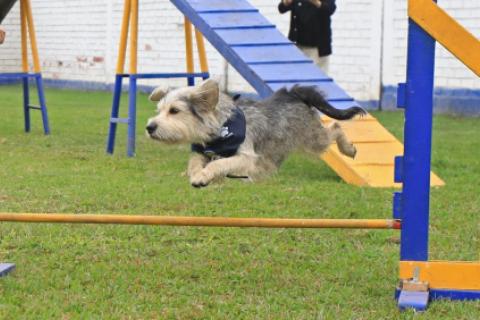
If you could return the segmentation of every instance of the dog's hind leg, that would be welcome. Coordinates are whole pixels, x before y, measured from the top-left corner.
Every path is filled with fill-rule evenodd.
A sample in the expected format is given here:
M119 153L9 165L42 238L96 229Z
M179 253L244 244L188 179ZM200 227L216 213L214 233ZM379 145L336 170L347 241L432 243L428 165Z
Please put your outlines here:
M305 146L306 151L316 154L324 152L332 143L336 142L339 149L341 153L347 156L354 158L356 154L356 148L348 139L340 126L337 122L333 122L329 127L321 127L316 124L310 128L311 135L309 135L305 138L303 142Z
M329 136L330 136L331 140L336 142L339 150L341 153L349 157L354 158L357 152L356 148L355 147L350 141L345 134L340 125L336 122L334 122L327 128Z
M255 158L244 154L241 154L230 157L216 160L210 162L201 170L189 178L193 187L202 187L207 186L211 182L219 178L222 178L228 175L239 176L249 176L255 169Z

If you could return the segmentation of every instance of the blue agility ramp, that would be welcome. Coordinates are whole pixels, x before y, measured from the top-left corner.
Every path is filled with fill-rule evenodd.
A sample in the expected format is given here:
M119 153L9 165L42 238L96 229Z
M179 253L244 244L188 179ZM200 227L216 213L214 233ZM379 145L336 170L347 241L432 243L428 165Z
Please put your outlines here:
M330 78L325 74L290 41L254 7L248 1L240 0L170 0L180 10L225 58L255 89L261 97L267 97L280 88L297 84L314 85L325 94L330 103L335 107L343 109L357 105L355 101Z

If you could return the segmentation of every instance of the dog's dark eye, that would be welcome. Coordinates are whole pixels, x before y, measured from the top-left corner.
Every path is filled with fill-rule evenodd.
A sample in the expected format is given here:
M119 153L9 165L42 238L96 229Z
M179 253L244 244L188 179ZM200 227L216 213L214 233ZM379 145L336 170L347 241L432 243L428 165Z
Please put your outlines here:
M172 114L176 114L180 112L181 111L177 108L174 107L170 108L169 113Z

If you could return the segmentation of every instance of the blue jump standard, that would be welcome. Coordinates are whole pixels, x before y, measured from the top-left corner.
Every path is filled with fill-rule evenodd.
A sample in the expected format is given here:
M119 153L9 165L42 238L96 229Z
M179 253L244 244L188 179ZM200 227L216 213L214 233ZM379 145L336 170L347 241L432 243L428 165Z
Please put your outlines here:
M429 261L428 249L429 237L429 209L432 130L434 75L435 55L435 40L418 25L413 20L409 21L407 75L407 80L405 84L400 84L398 90L398 108L405 108L404 155L395 159L395 182L403 183L403 191L394 193L394 217L402 220L400 259L406 261ZM426 309L429 301L438 299L461 300L480 300L480 291L437 289L430 289L426 291L408 291L397 289L396 296L400 310L411 308L421 312Z
M416 261L429 261L428 251L429 235L429 211L432 129L435 50L435 40L410 19L409 24L407 64L407 80L405 85L399 86L400 99L398 104L405 107L404 150L404 156L396 158L396 177L403 185L402 193L398 196L400 200L400 216L403 226L401 237L401 243L400 256L401 260ZM398 305L401 310L411 308L421 312L426 309L433 292L402 292L399 297Z
M407 82L399 85L397 106L405 109L404 144L404 155L395 158L395 182L403 183L403 191L394 193L394 216L402 220L400 259L411 261L429 261L428 253L430 178L433 106L434 69L435 57L435 40L414 22L410 19L408 35ZM422 292L418 291L406 291L397 292L398 300L398 307L402 310L410 308L419 311L426 310L429 300L435 298L432 290Z
M197 78L207 79L209 77L209 73L147 73L143 74L117 74L115 80L113 99L107 143L106 153L113 154L114 152L117 124L122 123L127 124L128 128L127 133L127 156L132 158L135 154L136 122L136 105L137 83L138 79L178 78L187 78L187 82L189 86L194 85L194 79ZM120 100L122 89L122 84L123 78L129 78L129 88L128 92L129 98L128 118L119 118L119 112Z
M46 104L46 101L44 93L43 81L41 73L0 73L0 79L21 79L23 84L24 116L25 132L30 132L31 127L30 114L30 110L40 110L42 115L43 128L46 135L50 134L50 129ZM39 105L38 106L30 104L29 81L30 77L34 79L37 88Z

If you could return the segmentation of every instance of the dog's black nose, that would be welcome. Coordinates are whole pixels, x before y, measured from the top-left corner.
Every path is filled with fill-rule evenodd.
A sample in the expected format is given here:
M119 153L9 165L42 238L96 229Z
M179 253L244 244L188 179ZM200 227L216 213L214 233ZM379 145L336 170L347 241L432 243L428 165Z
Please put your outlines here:
M146 128L147 132L150 134L151 134L156 130L158 126L154 123L150 123L152 124L148 124Z

